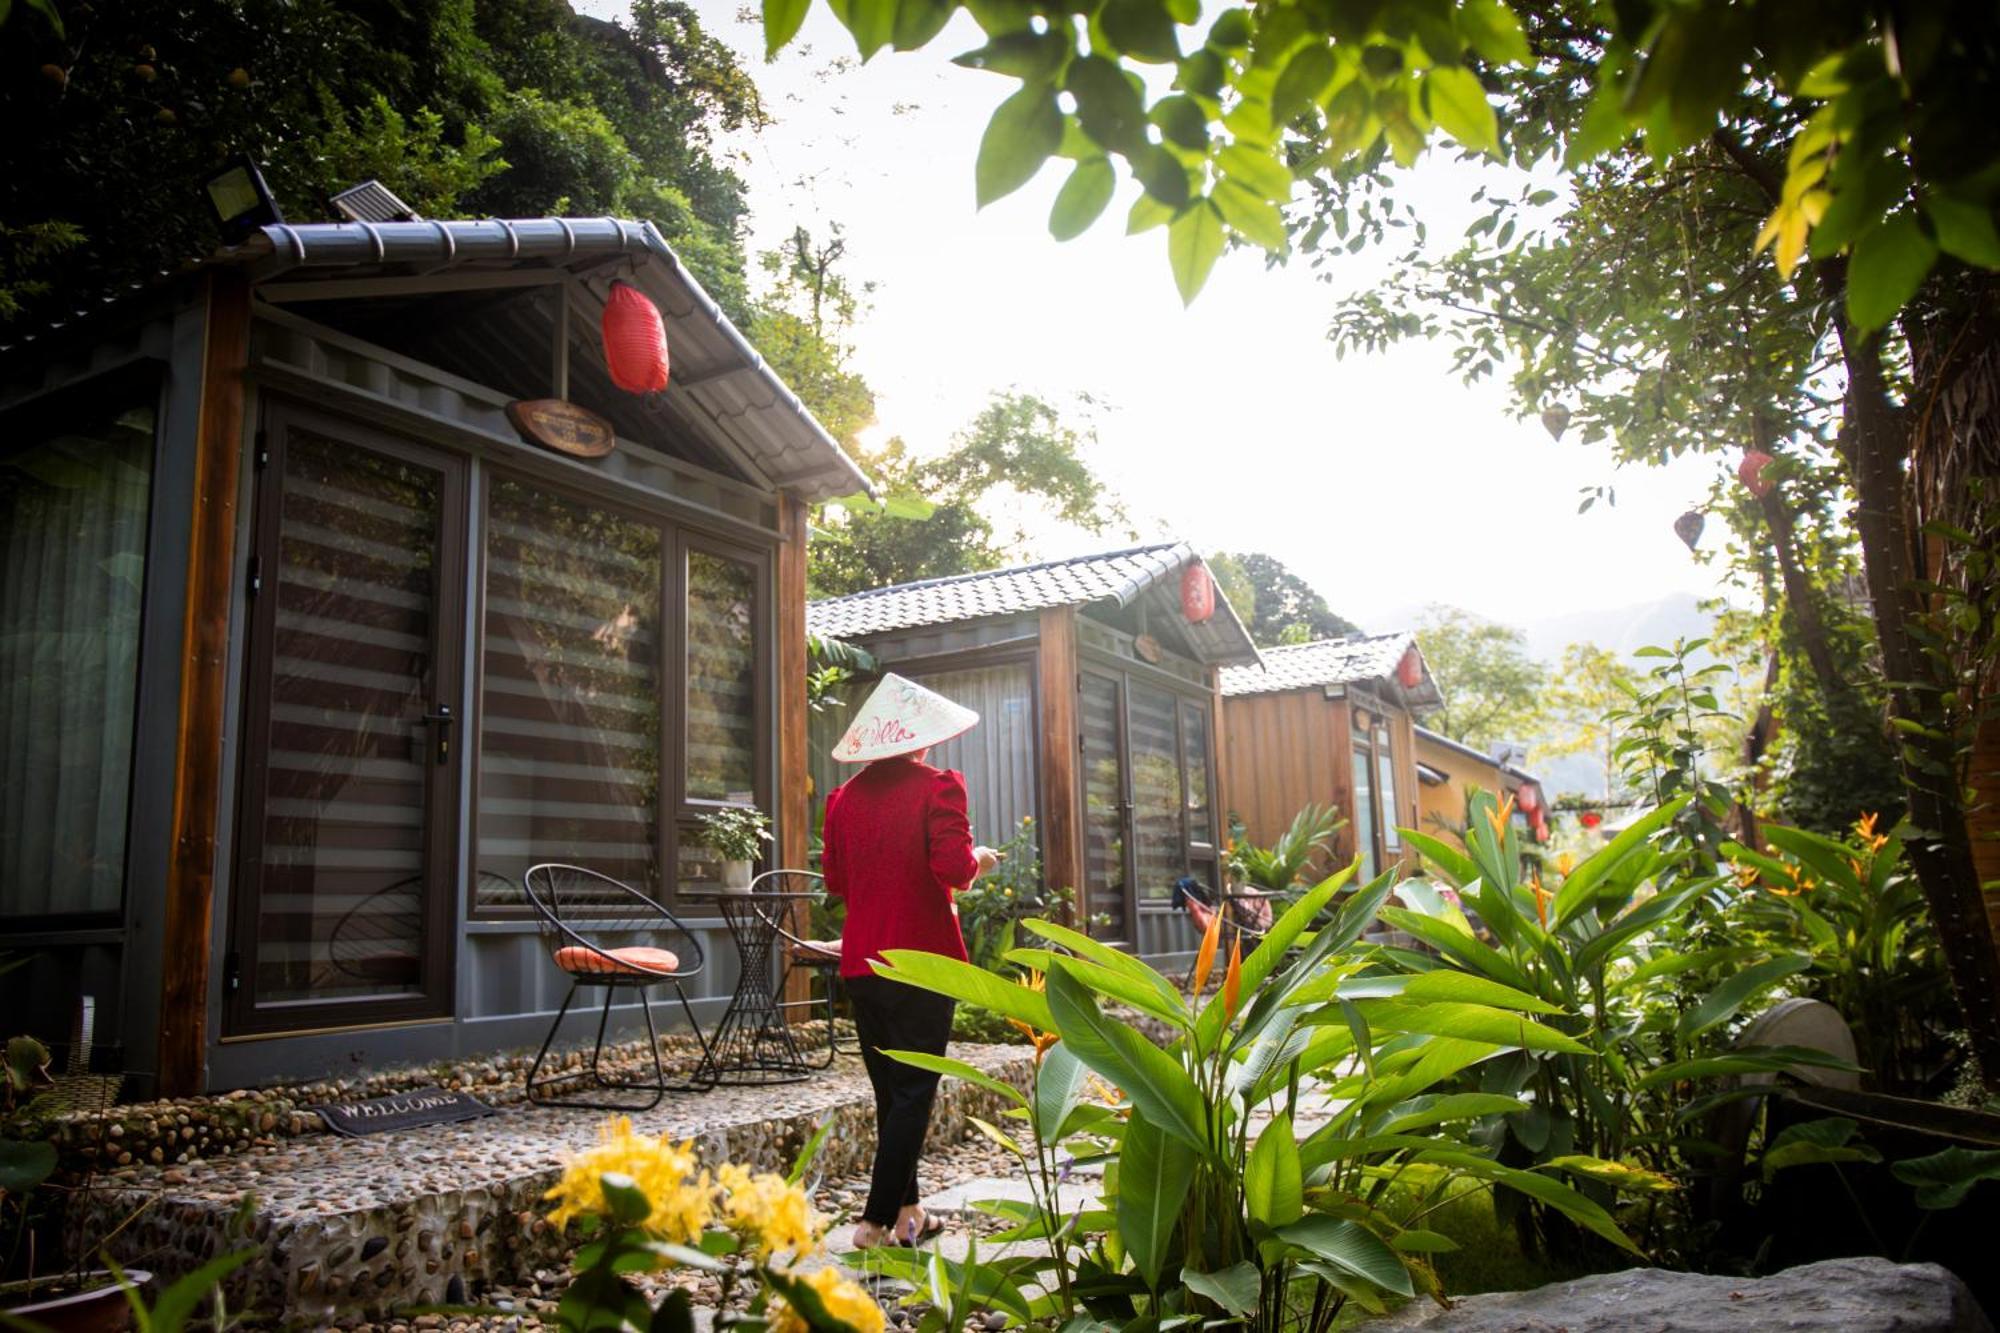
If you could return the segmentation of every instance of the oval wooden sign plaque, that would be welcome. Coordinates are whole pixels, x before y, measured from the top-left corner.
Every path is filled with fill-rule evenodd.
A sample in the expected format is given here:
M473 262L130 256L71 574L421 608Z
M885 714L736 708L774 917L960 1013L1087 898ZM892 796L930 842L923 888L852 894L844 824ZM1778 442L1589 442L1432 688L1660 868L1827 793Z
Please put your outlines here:
M615 430L609 422L594 412L562 399L516 400L506 406L506 416L525 440L573 457L592 459L608 455L616 446Z

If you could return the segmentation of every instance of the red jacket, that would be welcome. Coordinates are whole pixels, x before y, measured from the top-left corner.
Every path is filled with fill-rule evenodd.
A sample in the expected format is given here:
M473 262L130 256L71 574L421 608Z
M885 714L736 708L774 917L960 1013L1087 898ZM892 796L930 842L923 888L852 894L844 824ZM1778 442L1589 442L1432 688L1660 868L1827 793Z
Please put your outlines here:
M969 884L978 872L970 831L964 777L956 771L942 771L907 756L874 761L828 796L823 832L822 866L828 892L847 901L842 948L841 976L873 976L869 963L885 949L917 949L965 960L967 956L953 902L953 891Z

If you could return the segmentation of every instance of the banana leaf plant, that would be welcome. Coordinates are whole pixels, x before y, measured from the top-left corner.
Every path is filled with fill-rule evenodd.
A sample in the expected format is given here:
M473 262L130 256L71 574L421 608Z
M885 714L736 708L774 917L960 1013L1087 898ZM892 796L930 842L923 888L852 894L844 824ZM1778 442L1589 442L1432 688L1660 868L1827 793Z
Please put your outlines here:
M1472 796L1461 846L1406 828L1403 837L1427 859L1435 879L1406 879L1381 917L1426 945L1428 951L1386 949L1383 954L1417 982L1497 985L1530 996L1568 1045L1518 1046L1460 1082L1469 1091L1527 1099L1525 1108L1487 1118L1479 1136L1505 1164L1566 1175L1587 1197L1608 1206L1621 1189L1659 1193L1642 1214L1642 1241L1653 1244L1677 1221L1676 1183L1718 1150L1703 1136L1704 1116L1727 1100L1753 1093L1730 1080L1800 1064L1841 1065L1822 1053L1790 1047L1734 1047L1727 1042L1732 1018L1811 965L1807 955L1699 927L1728 895L1728 880L1694 872L1698 862L1675 828L1692 798L1671 801L1635 820L1601 849L1545 885L1538 871L1523 872L1522 848L1506 807L1484 792ZM1495 1201L1515 1221L1526 1246L1575 1256L1574 1216L1512 1181Z
M1216 992L1202 992L1218 961L1219 923L1204 938L1185 988L1139 959L1048 920L1022 923L1044 943L1009 955L1045 978L1041 986L1013 984L958 961L913 951L886 951L878 974L995 1010L1034 1034L1039 1056L1033 1089L1021 1094L952 1059L902 1053L898 1058L990 1088L1013 1100L1013 1127L987 1129L1022 1160L1033 1200L990 1207L1014 1225L1001 1239L1040 1243L1029 1253L986 1261L982 1274L938 1256L887 1256L920 1288L984 1291L988 1306L1017 1321L1089 1329L1157 1330L1215 1322L1323 1333L1350 1303L1375 1311L1389 1298L1440 1293L1427 1256L1452 1244L1421 1225L1422 1214L1464 1177L1510 1184L1614 1245L1632 1248L1606 1209L1550 1170L1520 1170L1497 1161L1465 1133L1482 1118L1531 1110L1520 1095L1444 1091L1462 1073L1515 1051L1590 1057L1588 1048L1547 1021L1566 1016L1524 988L1468 975L1383 975L1359 937L1392 891L1388 874L1336 901L1354 870L1350 867L1303 894L1248 957L1232 947ZM1065 1213L1057 1186L1079 1161L1103 1167L1102 1200ZM1161 1044L1117 1014L1133 1011L1174 1034ZM1579 1163L1575 1169L1616 1172L1615 1163ZM1109 1088L1091 1097L1092 1073Z

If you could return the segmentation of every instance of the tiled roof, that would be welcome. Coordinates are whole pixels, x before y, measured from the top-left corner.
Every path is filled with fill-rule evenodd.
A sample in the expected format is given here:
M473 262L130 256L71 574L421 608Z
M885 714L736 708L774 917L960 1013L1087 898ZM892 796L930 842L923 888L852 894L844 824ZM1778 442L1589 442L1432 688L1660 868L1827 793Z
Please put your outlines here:
M1407 631L1378 635L1355 635L1303 644L1263 648L1263 666L1226 667L1221 674L1221 689L1225 697L1378 681L1392 681L1404 654L1415 645L1414 635ZM1405 694L1412 707L1421 709L1441 702L1427 669L1423 683Z
M1501 761L1492 754L1419 725L1415 730L1417 739L1455 752L1503 771L1523 781L1539 783L1539 779L1514 763Z
M1179 540L1009 568L892 585L810 603L807 614L808 628L813 634L851 640L892 631L1109 600L1125 606L1199 557L1190 544ZM1215 614L1201 631L1215 640L1211 661L1254 660L1257 651L1227 600L1219 596Z

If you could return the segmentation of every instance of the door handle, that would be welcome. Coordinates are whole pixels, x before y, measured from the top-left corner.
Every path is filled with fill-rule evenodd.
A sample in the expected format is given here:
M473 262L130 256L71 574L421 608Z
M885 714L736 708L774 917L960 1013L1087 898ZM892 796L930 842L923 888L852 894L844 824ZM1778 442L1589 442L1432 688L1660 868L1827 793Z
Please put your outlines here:
M424 720L434 728L436 764L443 765L449 761L451 729L455 719L451 707L445 704L439 704L434 711L424 714Z

